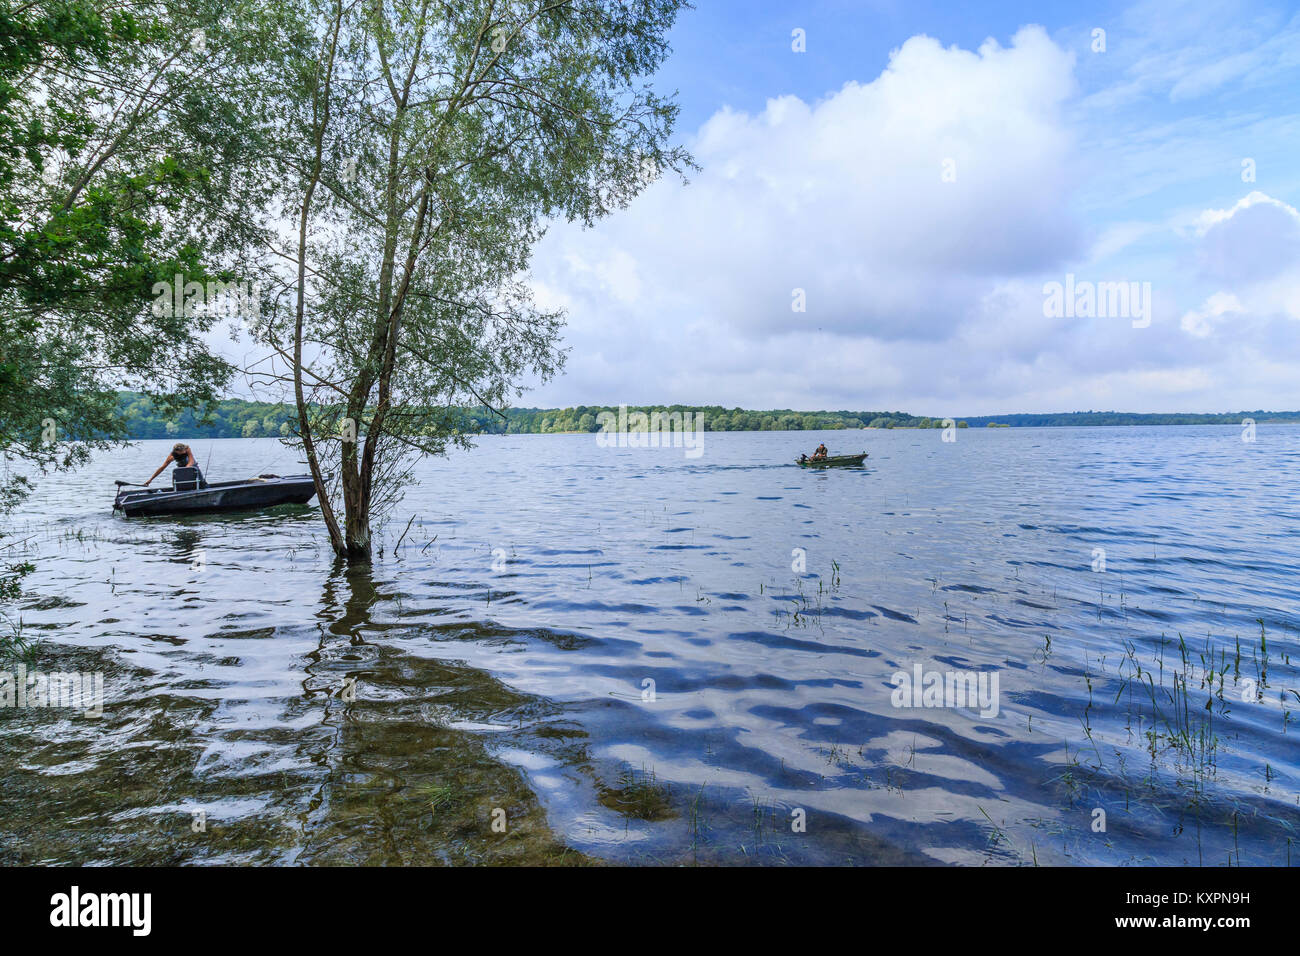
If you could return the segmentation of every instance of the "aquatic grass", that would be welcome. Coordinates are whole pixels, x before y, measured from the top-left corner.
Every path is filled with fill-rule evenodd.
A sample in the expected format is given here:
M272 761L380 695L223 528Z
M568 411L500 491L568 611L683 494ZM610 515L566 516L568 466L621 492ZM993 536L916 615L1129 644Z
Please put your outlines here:
M826 752L827 765L836 766L843 768L853 768L854 765L847 750L838 742L834 742Z
M1245 862L1239 836L1243 810L1237 804L1211 798L1211 784L1218 775L1225 721L1230 720L1232 695L1239 694L1248 702L1265 702L1263 683L1271 657L1279 656L1269 646L1265 623L1257 620L1261 630L1256 646L1248 651L1237 637L1229 646L1207 634L1201 646L1195 649L1182 632L1154 640L1149 661L1144 662L1134 641L1125 639L1117 671L1106 666L1107 658L1090 659L1087 654L1081 679L1087 696L1079 721L1083 737L1091 746L1097 762L1085 767L1067 750L1067 769L1053 779L1068 789L1070 803L1078 801L1086 786L1102 783L1105 790L1119 790L1128 811L1134 786L1146 792L1141 805L1151 812L1175 812L1196 821L1197 860L1203 860L1203 824L1211 818L1223 839L1232 838L1227 861L1236 866ZM1115 750L1116 768L1108 767L1093 728L1096 681L1114 678L1114 695L1107 698L1126 731L1143 735L1151 764L1142 781L1134 780L1120 750ZM1300 691L1281 689L1276 697L1284 732L1291 717L1287 693L1300 702ZM1280 774L1268 759L1259 768L1262 792L1267 792ZM1256 665L1253 681L1242 673L1252 660ZM1180 801L1159 798L1170 794L1183 794ZM1275 820L1281 827L1292 828L1286 821ZM1180 822L1174 834L1184 832ZM1168 776L1173 786L1162 783Z
M454 798L454 791L451 786L431 784L419 788L420 795L428 804L430 810L435 814L451 806Z
M989 838L988 847L991 859L997 852L999 848L1005 846L1006 850L1019 858L1020 854L1015 850L1013 842L1003 828L997 825L981 805L977 804L977 808L989 823L992 828Z
M22 661L30 664L35 660L38 645L24 636L24 626L21 618L16 618L0 613L0 662L9 661Z
M753 835L752 848L755 853L763 852L767 858L782 862L790 862L780 837L785 831L776 800L770 799L765 800L756 794L751 794L751 810L750 829ZM750 849L742 842L739 847L741 853L750 856Z
M689 814L690 846L692 853L697 853L704 836L710 828L704 816L704 794L707 783L702 783L691 802Z
M815 624L822 629L823 608L820 584L815 600L811 601L804 591L802 579L797 576L793 579L797 594L786 599L791 605L788 609L774 608L773 615L779 623L784 617L786 629L804 627Z
M639 771L630 767L621 769L617 787L601 787L598 791L599 803L617 812L629 820L662 821L677 816L668 788L659 783L654 770L643 766Z

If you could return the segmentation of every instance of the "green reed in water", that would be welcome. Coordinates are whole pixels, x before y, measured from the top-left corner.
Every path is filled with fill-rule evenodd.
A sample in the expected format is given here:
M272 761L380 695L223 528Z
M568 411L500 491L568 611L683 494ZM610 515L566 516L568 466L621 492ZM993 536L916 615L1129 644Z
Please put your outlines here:
M0 662L12 660L21 660L30 663L36 658L37 644L24 637L22 619L13 619L0 613Z

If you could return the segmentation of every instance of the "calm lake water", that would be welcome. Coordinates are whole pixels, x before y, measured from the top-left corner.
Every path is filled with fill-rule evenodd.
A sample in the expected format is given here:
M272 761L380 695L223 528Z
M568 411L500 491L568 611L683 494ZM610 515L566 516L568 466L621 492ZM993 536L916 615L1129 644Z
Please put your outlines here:
M962 430L951 444L937 432L707 433L700 458L676 449L598 448L593 435L483 437L475 450L427 462L383 531L383 553L367 571L336 566L314 506L265 515L127 520L110 512L114 478L143 481L165 456L169 442L141 442L70 476L48 478L15 519L36 570L18 609L36 670L102 671L106 698L101 718L55 709L0 710L0 863L454 863L499 862L1262 865L1300 861L1300 682L1294 573L1300 562L1300 426L1260 426L1252 444L1237 427ZM273 439L194 442L212 481L306 470ZM919 674L997 694L980 701L902 696L895 682ZM803 471L788 462L821 440L835 453L870 452L862 470Z

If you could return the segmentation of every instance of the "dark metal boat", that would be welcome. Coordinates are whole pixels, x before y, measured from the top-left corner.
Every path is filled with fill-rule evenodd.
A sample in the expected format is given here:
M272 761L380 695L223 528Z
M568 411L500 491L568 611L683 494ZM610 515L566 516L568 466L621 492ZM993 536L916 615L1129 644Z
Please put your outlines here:
M800 467L815 468L845 466L852 467L861 466L867 456L866 451L859 455L852 455L832 456L822 459L816 459L803 457L795 461Z
M117 482L118 490L113 507L128 517L204 513L261 509L284 504L307 504L315 495L315 486L310 475L285 476L263 475L249 480L207 483L197 468L175 468L172 488L126 490L131 487L124 482Z

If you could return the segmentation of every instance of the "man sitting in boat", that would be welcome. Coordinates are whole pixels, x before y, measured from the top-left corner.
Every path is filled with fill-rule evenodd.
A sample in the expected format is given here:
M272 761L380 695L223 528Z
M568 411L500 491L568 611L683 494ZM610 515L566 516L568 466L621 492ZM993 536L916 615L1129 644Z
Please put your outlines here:
M148 486L160 473L173 463L178 467L192 467L197 470L197 461L190 447L183 443L177 443L164 462L144 484Z
M817 448L812 456L812 460L825 460L828 456L828 451L823 442Z

